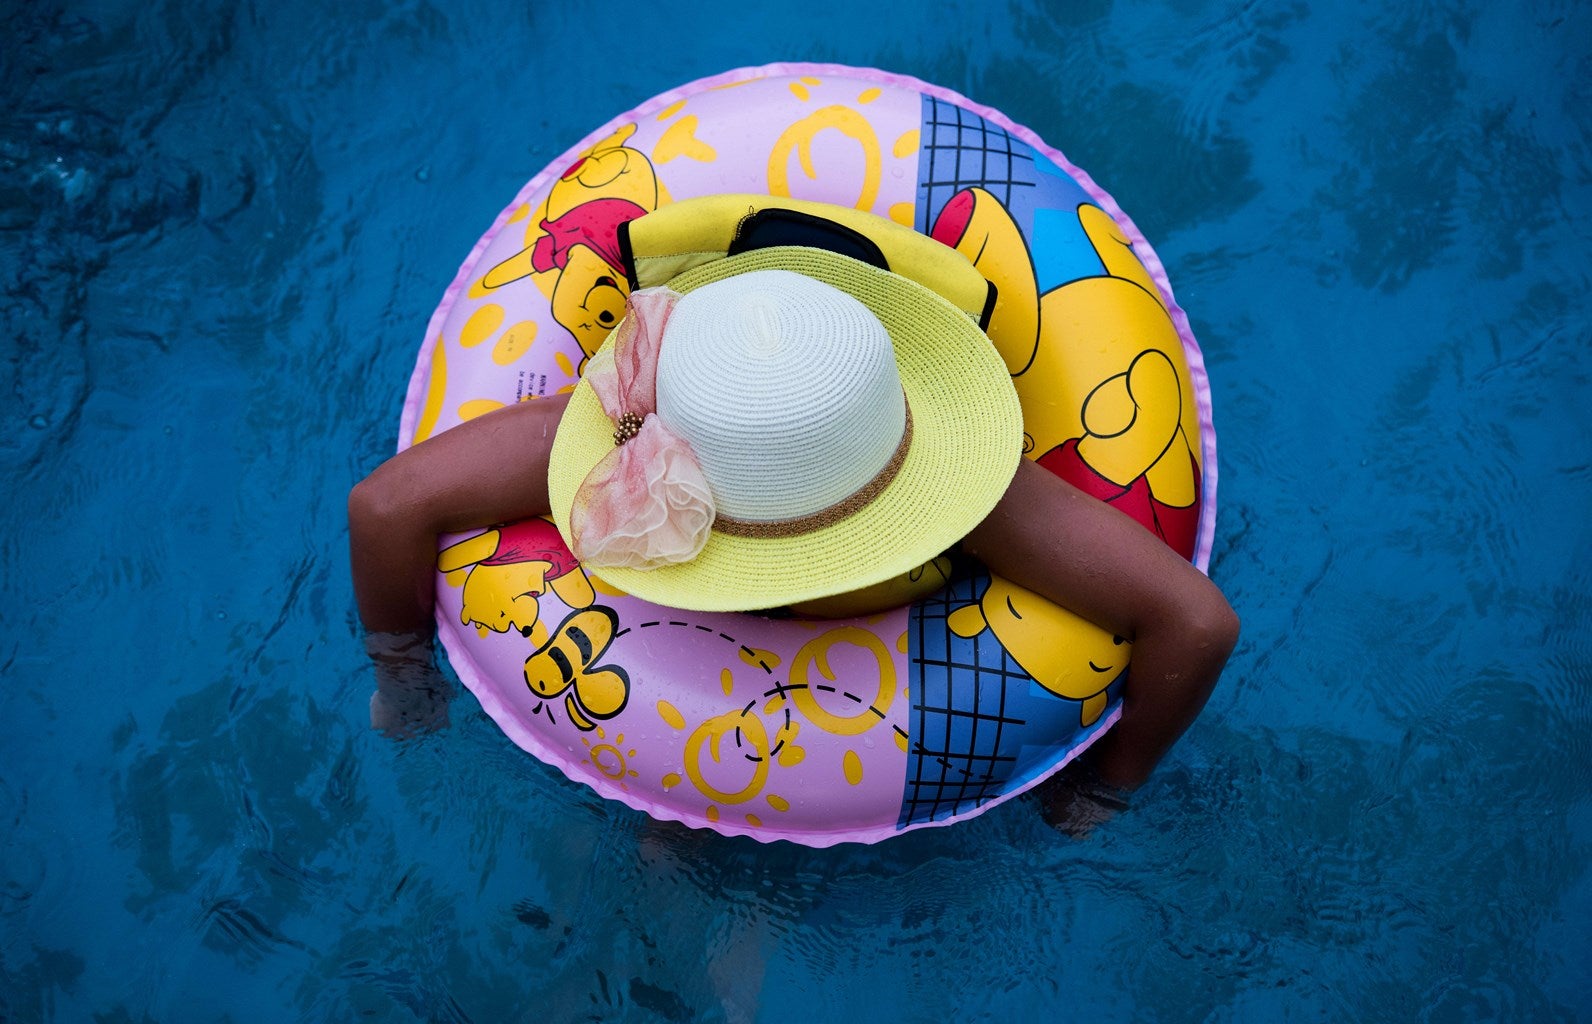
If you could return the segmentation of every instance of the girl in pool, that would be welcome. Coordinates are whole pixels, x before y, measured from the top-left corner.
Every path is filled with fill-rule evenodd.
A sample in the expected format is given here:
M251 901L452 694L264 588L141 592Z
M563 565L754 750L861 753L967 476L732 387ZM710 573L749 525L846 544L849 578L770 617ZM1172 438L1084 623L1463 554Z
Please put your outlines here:
M1236 641L1239 621L1216 586L1143 527L1021 457L1022 419L1007 371L981 331L945 299L907 279L834 252L784 249L755 250L719 260L684 287L643 289L630 295L623 320L573 395L523 402L474 419L398 454L355 487L349 499L351 554L358 606L378 672L372 723L396 732L440 724L446 713L429 645L438 534L550 514L580 563L623 591L660 605L712 611L813 607L901 575L954 545L1004 577L1133 642L1133 660L1121 719L1086 755L1087 768L1112 790L1139 786L1203 707Z

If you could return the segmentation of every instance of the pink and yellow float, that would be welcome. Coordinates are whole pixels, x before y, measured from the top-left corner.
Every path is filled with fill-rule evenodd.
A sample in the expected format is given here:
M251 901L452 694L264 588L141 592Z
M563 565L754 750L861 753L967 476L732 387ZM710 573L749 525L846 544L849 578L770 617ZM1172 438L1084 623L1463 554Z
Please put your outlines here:
M894 221L959 251L994 288L981 313L986 332L1008 365L1023 408L1027 456L1137 519L1203 570L1208 562L1215 517L1215 444L1202 357L1159 261L1135 226L1091 179L1030 131L947 90L896 74L828 65L780 64L730 71L659 95L593 132L522 189L471 251L431 320L402 412L400 449L505 404L567 392L623 312L625 296L637 282L637 245L674 253L702 244L694 217L668 217L673 203L737 194L770 204L815 202L867 236L890 233L870 226ZM1031 787L1078 755L1116 721L1132 645L949 553L857 603L894 609L844 618L845 601L784 616L681 612L627 596L581 568L550 522L536 519L442 538L438 558L438 631L456 673L512 741L575 780L652 816L727 833L817 846L868 841L973 816Z

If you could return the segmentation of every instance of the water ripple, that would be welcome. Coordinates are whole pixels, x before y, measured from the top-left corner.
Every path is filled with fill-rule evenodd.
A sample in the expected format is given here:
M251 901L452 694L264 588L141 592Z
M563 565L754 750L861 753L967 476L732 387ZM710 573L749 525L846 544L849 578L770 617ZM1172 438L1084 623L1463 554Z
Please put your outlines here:
M225 897L214 900L204 905L200 920L200 930L206 942L240 957L246 962L256 962L284 947L303 947L282 935L253 912L239 898Z

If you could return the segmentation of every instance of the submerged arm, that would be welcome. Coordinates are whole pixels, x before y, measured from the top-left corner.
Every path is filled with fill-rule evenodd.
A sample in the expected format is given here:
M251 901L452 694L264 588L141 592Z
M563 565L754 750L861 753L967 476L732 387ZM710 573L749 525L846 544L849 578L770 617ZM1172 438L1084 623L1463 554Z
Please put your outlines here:
M988 517L964 540L963 547L996 573L1133 642L1134 648L1121 721L1091 751L1096 771L1107 783L1127 789L1138 786L1200 713L1239 635L1238 619L1217 587L1147 530L1123 514L1073 488L1043 468L1024 460L1007 492Z

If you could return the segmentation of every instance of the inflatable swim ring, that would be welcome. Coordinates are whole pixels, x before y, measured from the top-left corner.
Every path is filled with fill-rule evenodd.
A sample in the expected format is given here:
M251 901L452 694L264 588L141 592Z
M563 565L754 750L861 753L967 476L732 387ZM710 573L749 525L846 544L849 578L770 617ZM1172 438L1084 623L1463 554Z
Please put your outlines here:
M695 246L689 219L665 216L676 201L727 194L824 203L839 221L859 210L913 229L961 252L994 287L982 317L1019 390L1028 456L1137 519L1203 570L1214 530L1215 443L1202 357L1155 254L1111 198L1058 152L997 112L910 77L830 65L779 64L727 72L657 96L592 133L522 189L470 253L431 319L403 409L400 449L495 408L568 391L621 314L639 262ZM513 742L602 794L656 817L736 835L817 846L868 841L972 816L1028 789L1079 754L1118 719L1130 644L977 567L963 573L945 556L887 587L894 610L845 618L680 612L633 599L582 570L550 522L536 519L441 538L438 564L438 630L456 673Z

